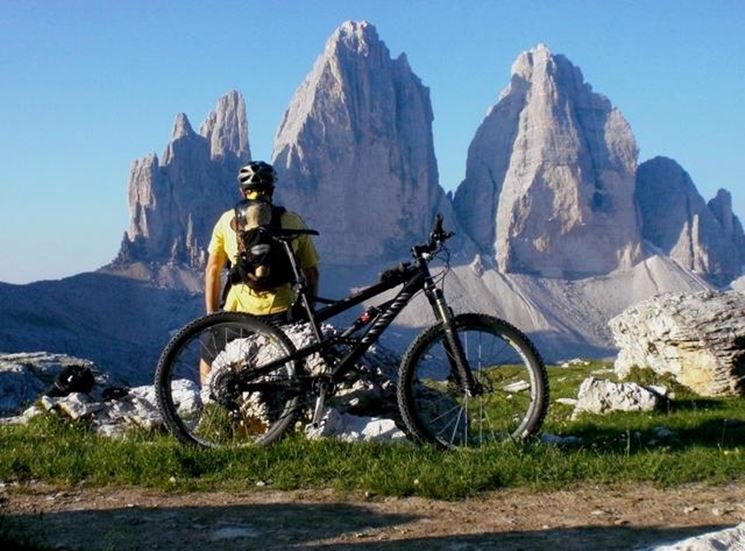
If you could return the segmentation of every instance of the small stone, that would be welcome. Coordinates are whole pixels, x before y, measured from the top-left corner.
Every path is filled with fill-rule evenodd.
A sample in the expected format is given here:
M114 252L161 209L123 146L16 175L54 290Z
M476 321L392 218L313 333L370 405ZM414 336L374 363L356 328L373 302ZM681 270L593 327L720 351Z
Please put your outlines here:
M556 435L549 433L544 433L541 437L541 441L545 444L549 445L562 446L573 446L580 445L584 442L581 437L571 435L567 436L562 436Z
M566 368L584 366L588 366L591 362L583 360L576 358L575 359L567 360L560 364L560 368Z
M574 406L576 405L578 401L577 399L569 398L559 398L554 401L557 403L565 405Z
M503 389L506 392L512 393L516 393L524 391L530 389L530 383L527 381L518 381L504 386Z
M670 439L676 437L676 433L668 428L663 426L657 426L652 429L652 433L654 434L656 438L663 439Z

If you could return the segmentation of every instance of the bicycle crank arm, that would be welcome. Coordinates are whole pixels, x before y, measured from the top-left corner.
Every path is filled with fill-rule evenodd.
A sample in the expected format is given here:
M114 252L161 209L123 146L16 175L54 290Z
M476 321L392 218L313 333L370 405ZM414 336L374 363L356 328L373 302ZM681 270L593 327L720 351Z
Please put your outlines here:
M324 414L325 406L325 391L317 397L312 420L310 425L315 429L319 428Z
M326 396L332 394L334 387L329 381L324 378L316 380L314 387L317 394L316 403L314 409L311 425L314 428L318 428L323 418L325 407Z

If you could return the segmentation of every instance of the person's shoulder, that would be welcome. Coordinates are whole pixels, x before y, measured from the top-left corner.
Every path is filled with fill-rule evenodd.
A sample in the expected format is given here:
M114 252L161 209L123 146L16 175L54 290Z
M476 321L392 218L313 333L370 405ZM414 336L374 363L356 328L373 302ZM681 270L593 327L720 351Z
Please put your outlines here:
M282 227L286 229L302 229L306 228L306 224L300 215L293 211L288 210L284 209L286 210L282 213L281 222Z
M223 229L231 227L231 222L235 216L233 208L224 212L217 221L215 225L215 229Z

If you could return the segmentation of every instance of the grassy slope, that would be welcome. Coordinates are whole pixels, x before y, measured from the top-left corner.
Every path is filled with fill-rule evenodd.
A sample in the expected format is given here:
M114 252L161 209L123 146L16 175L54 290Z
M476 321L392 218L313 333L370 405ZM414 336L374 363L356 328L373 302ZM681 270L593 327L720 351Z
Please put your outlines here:
M582 445L561 448L536 442L508 443L477 451L442 452L430 447L419 447L403 444L348 444L336 441L309 442L295 435L268 449L198 450L180 446L170 436L139 434L123 442L96 437L81 426L70 426L52 417L37 418L27 427L7 427L0 429L0 479L5 481L39 479L58 484L138 485L169 490L229 489L246 490L266 485L275 489L331 487L347 491L366 491L383 495L415 495L452 500L504 487L547 489L579 483L624 483L646 481L666 485L703 481L722 482L740 479L745 471L745 399L701 399L676 388L676 399L662 412L616 414L604 417L586 415L575 421L570 419L572 407L552 402L544 430L555 434L580 436ZM587 367L549 368L552 398L575 397L579 383L591 372L609 366L595 363ZM667 427L674 435L660 438L655 427Z

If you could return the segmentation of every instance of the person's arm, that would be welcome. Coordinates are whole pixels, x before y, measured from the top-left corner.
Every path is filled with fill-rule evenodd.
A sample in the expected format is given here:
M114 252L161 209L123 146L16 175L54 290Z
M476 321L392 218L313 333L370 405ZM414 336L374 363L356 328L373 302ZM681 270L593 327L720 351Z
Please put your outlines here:
M310 267L302 269L305 276L307 285L311 296L311 300L313 303L315 302L314 297L318 296L319 271L316 265ZM313 304L310 305L313 307Z
M221 279L220 275L226 260L224 255L216 253L210 253L207 262L205 273L205 306L207 314L217 312L219 306L220 286Z

